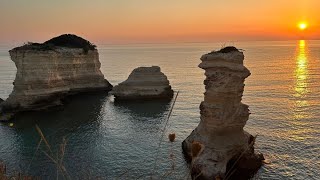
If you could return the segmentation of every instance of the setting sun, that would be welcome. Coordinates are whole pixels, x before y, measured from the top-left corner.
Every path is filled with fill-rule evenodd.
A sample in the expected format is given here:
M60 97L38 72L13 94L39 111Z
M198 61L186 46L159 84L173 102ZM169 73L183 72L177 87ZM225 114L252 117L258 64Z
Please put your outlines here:
M308 27L307 23L301 22L303 23L299 23L298 26L300 30L304 30Z

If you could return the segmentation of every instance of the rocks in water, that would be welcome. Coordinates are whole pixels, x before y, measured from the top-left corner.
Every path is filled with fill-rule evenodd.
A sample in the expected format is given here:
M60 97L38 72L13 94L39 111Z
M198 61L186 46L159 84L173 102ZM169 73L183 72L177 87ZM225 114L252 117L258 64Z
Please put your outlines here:
M241 102L244 89L244 80L250 75L250 71L243 65L244 55L234 47L228 47L218 51L214 51L210 53L203 55L199 67L205 70L206 81L204 81L205 87L204 101L200 105L201 120L198 126L182 144L183 151L186 157L191 162L191 174L194 179L213 179L217 178L228 179L249 179L262 165L263 156L254 153L254 144L255 138L251 135L243 130L250 113L247 105Z
M13 113L9 113L1 112L0 110L0 122L5 122L13 119L13 118L15 114Z
M41 44L37 43L29 43L23 46L15 48L9 51L12 60L15 64L17 68L17 72L14 84L14 88L8 99L2 103L2 113L8 113L35 110L40 110L63 104L62 100L68 95L91 91L104 91L108 92L112 89L112 85L106 80L100 69L101 65L98 52L95 46L88 41L75 35L66 34L52 39Z
M168 80L166 75L162 73L160 67L156 66L150 67L141 67L134 69L130 75L127 80L114 87L114 88L108 93L115 96L116 100L128 100L151 99L171 99L173 96L173 91Z

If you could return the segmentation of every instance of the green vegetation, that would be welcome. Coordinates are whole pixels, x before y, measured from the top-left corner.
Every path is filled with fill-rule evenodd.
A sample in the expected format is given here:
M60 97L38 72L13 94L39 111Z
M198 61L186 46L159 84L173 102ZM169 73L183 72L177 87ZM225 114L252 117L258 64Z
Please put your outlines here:
M55 48L55 46L50 44L45 44L37 43L29 42L27 43L22 46L14 48L13 50L28 50L43 51L54 50Z
M69 34L65 34L51 39L43 43L46 44L50 44L56 46L62 47L77 48L81 48L85 50L86 51L91 50L95 50L97 46L84 39L75 35Z
M221 53L227 53L235 51L238 51L239 53L239 51L236 47L232 46L228 46L226 47L225 47L221 49L218 51L216 52Z
M30 50L43 51L54 50L58 47L78 48L82 48L85 54L90 50L95 50L97 46L88 41L82 38L72 34L65 34L51 39L43 43L35 43L29 42L25 44L22 46L14 48L13 50Z

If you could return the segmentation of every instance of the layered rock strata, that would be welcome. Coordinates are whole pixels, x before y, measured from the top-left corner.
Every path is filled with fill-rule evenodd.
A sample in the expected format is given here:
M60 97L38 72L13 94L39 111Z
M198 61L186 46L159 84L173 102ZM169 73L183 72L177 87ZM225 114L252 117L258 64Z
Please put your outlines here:
M244 80L250 75L250 71L243 65L244 54L234 47L227 47L219 51L216 51L203 55L199 67L205 70L206 81L204 81L205 87L204 100L200 106L201 119L199 125L183 143L183 150L187 158L191 163L191 172L193 179L213 179L217 178L224 179L231 179L236 175L236 179L247 179L255 172L259 169L262 163L263 156L254 153L254 144L255 138L251 135L243 130L250 113L247 105L241 102L244 89Z
M169 82L166 75L162 73L160 67L156 66L150 67L140 67L133 70L129 76L127 80L114 87L109 93L110 94L115 96L116 100L125 100L158 99L168 99L172 98L173 94L173 90L172 90Z
M62 35L46 42L42 44L32 43L19 47L13 49L9 51L12 60L15 64L17 68L16 77L14 81L14 87L13 91L5 101L1 104L2 114L24 111L46 109L50 107L63 104L62 100L68 95L91 91L104 91L108 92L112 89L112 85L106 80L100 69L101 65L98 52L94 45L87 41L75 35Z

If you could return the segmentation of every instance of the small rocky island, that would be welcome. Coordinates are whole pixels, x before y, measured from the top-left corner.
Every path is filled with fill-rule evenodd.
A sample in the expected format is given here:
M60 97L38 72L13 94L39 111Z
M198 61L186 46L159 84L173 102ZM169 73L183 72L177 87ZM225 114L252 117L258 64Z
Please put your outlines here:
M205 70L206 79L204 82L206 91L204 95L204 100L200 106L201 116L199 125L183 143L182 146L185 156L191 162L191 172L193 179L249 179L261 166L264 159L262 154L255 154L254 149L255 138L251 135L243 130L250 113L247 105L241 103L244 89L244 81L251 73L243 64L244 54L234 47L226 47L226 48L206 54L201 57L202 63L198 66Z
M115 96L116 100L135 100L158 99L171 99L173 96L173 91L168 80L166 75L162 73L159 66L153 66L151 67L140 67L133 70L129 76L127 80L114 87L109 93L110 94Z
M99 60L99 55L95 45L84 39L75 35L65 34L42 43L29 43L13 49L9 51L12 60L15 64L17 68L16 79L15 77L13 91L5 101L1 104L0 108L1 120L7 120L13 115L19 112L26 111L43 110L51 107L58 106L63 104L63 99L67 96L90 91L103 91L107 92L111 90L112 86L105 78L100 70L101 64Z

